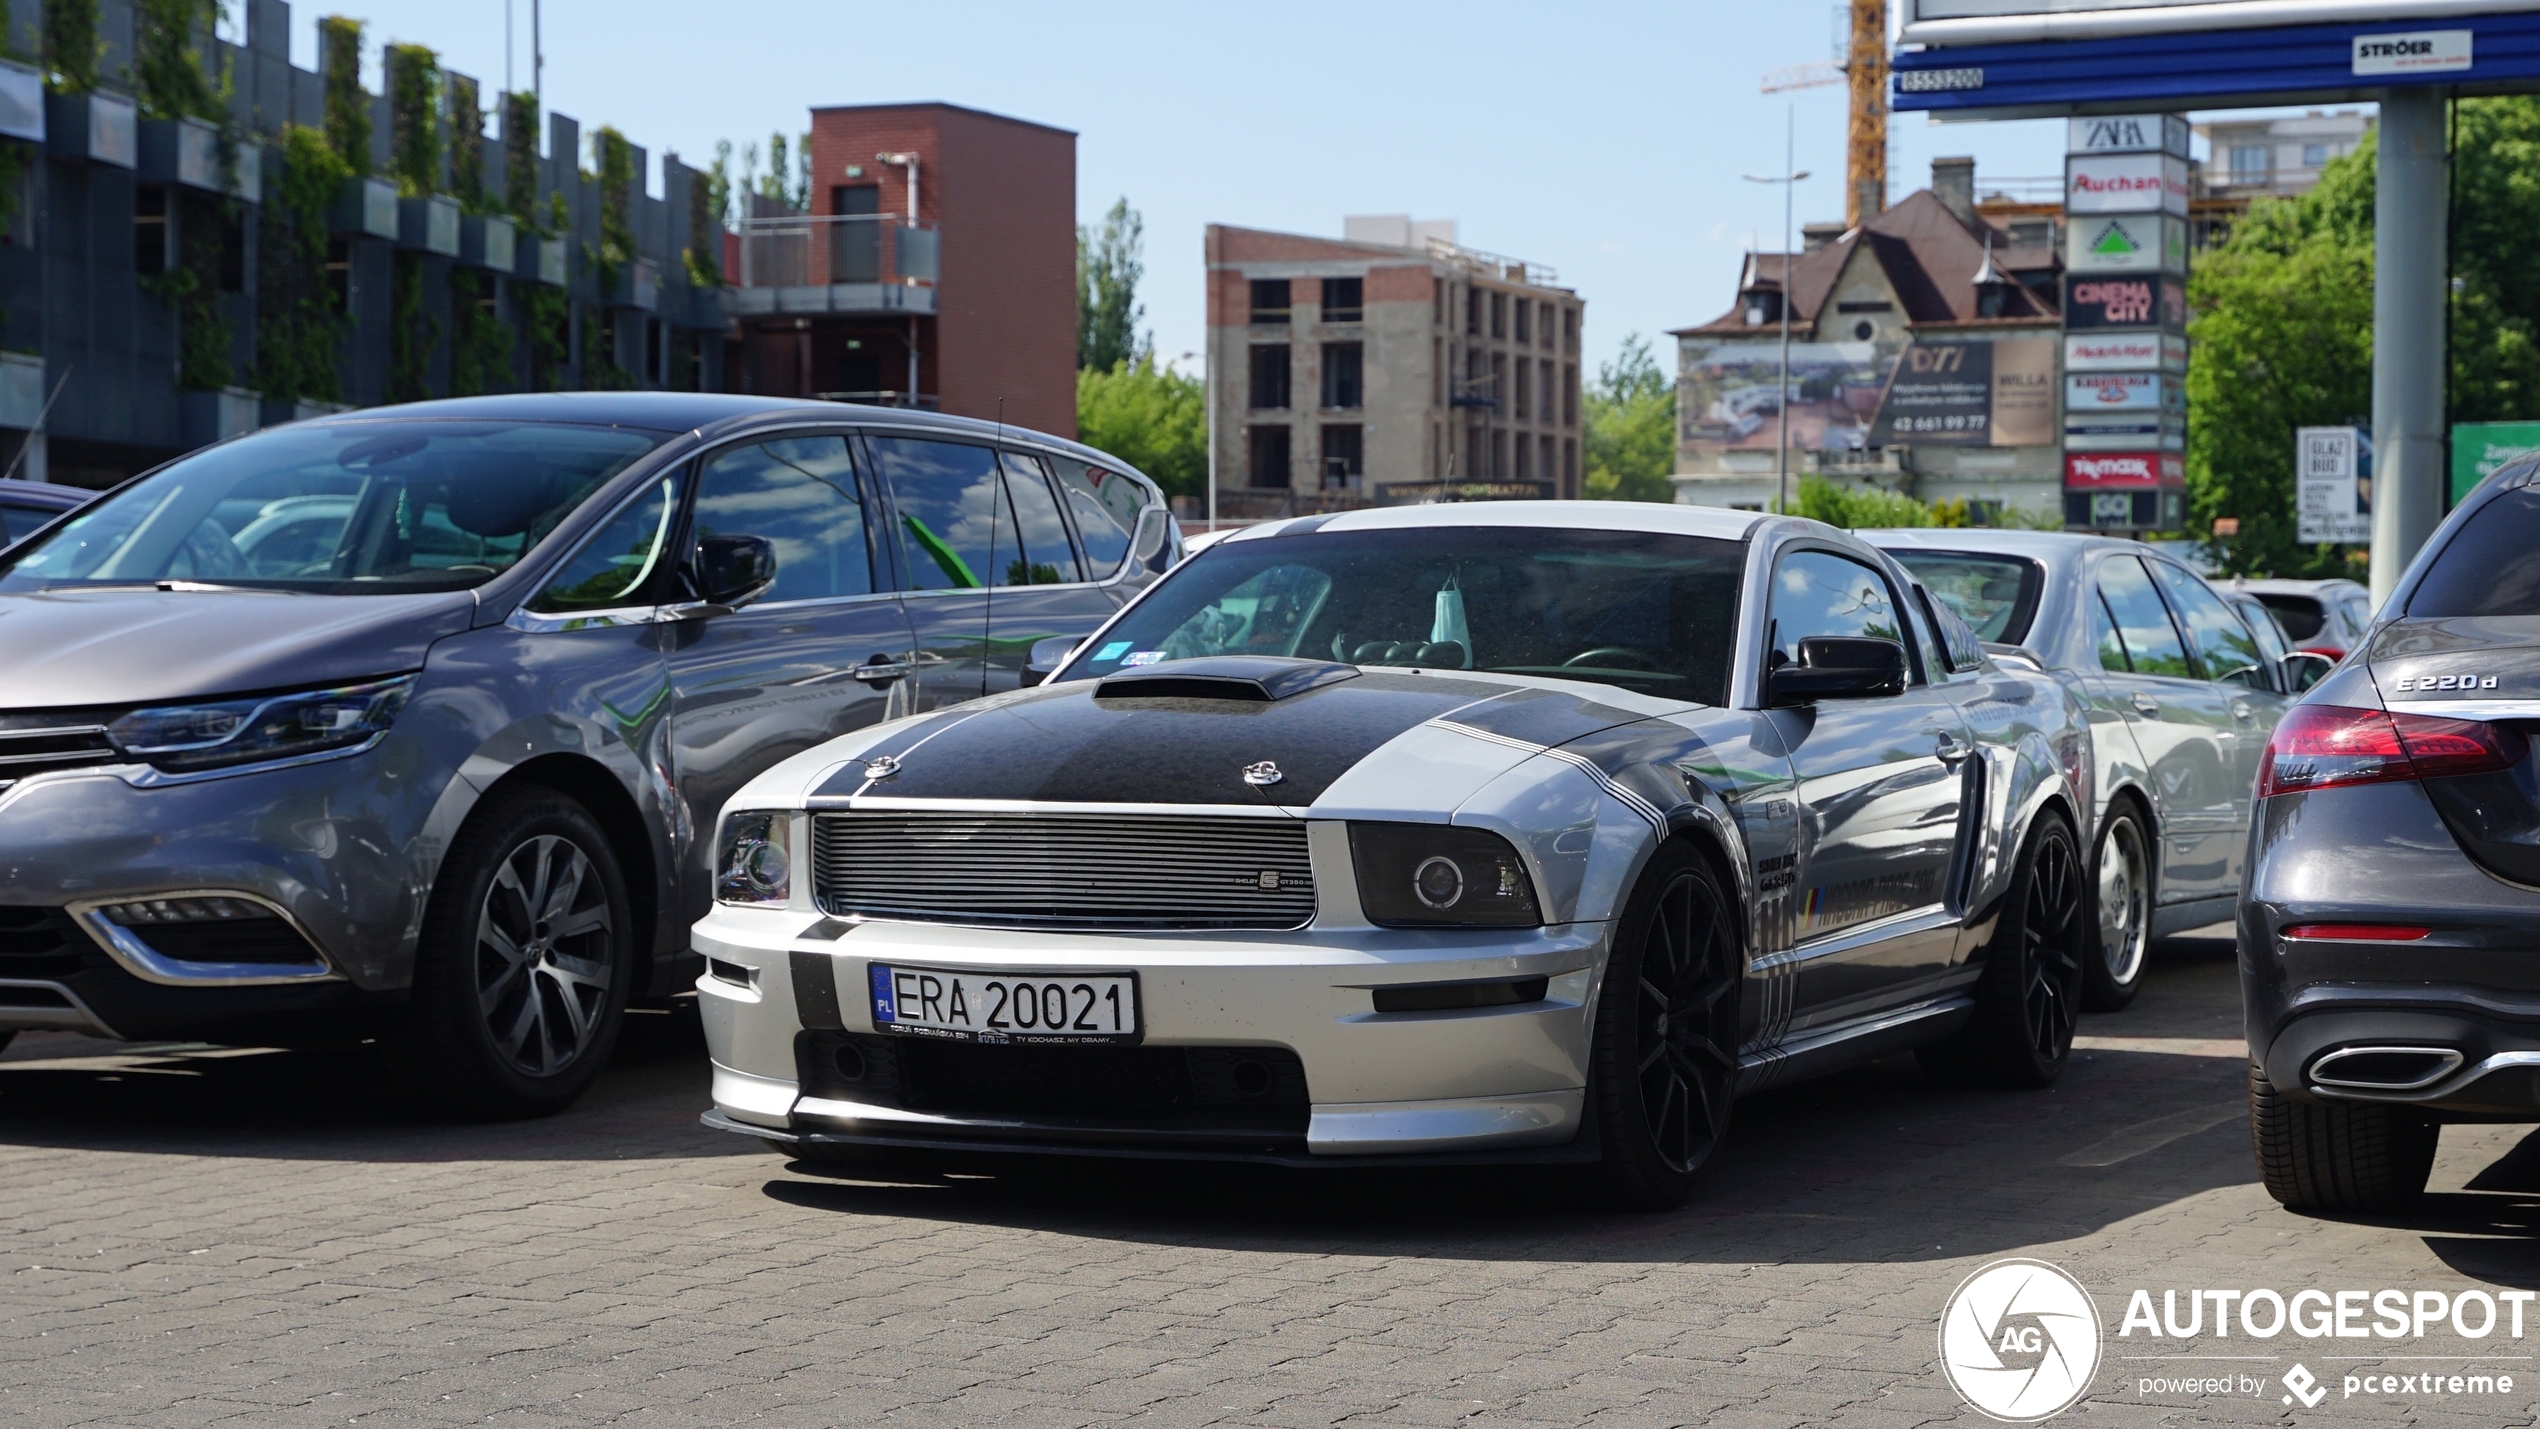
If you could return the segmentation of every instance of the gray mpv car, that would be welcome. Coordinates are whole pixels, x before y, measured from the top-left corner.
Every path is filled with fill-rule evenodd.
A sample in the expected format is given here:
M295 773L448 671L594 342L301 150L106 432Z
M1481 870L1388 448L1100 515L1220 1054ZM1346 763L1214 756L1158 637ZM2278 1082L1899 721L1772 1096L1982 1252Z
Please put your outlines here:
M710 838L725 797L778 759L875 722L1019 686L1034 641L1088 633L1179 556L1179 538L1157 487L1098 451L1028 431L927 414L729 396L561 394L424 403L279 428L212 447L140 477L0 561L0 1029L231 1041L376 1035L401 1080L432 1106L478 1115L540 1114L567 1105L606 1061L625 1004L694 982L685 929L710 907Z

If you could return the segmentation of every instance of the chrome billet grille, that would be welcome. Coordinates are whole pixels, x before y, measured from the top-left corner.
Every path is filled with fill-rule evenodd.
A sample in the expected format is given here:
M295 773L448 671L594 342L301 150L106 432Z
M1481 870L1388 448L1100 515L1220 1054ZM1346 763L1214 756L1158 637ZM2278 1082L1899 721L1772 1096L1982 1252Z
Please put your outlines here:
M103 725L65 720L32 720L22 717L14 721L0 719L0 790L23 778L50 771L122 761L123 757L113 746Z
M1085 929L1292 929L1308 924L1316 908L1305 823L1285 818L853 812L816 815L813 854L815 892L821 908L831 914L972 925Z

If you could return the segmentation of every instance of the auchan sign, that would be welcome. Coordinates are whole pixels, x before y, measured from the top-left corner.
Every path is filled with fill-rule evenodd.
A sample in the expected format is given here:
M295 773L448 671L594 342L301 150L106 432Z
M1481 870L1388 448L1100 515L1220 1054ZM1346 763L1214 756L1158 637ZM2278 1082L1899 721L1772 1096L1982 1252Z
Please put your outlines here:
M2157 153L2081 154L2067 158L2067 214L2134 213L2164 213L2185 217L2190 193L2188 164L2183 158Z

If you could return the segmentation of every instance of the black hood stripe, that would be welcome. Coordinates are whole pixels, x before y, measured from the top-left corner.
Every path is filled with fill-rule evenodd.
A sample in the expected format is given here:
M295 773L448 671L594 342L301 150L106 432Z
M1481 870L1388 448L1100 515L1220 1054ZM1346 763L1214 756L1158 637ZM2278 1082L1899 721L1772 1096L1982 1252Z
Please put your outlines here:
M900 798L1057 802L1306 806L1374 750L1423 723L1508 693L1505 686L1472 680L1371 672L1272 703L1191 698L1094 698L1094 682L1074 680L1041 697L968 710L937 728L916 727L865 757L893 754L900 766L888 780L869 781L860 763L839 771L813 794L832 799L864 793ZM1245 781L1248 766L1275 763L1281 778L1265 787Z

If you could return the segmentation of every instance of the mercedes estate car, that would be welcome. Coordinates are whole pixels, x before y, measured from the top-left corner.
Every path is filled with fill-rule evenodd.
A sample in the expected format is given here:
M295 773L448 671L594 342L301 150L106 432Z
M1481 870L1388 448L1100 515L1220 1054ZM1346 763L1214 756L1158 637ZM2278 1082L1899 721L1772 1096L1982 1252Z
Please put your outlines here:
M2263 631L2189 569L2141 542L2093 535L2009 530L1919 529L1866 532L1864 538L1888 551L2003 656L2045 670L2071 689L2088 714L2094 807L2088 833L2097 918L2085 985L2085 1008L2110 1012L2130 1004L2142 985L2151 939L2229 919L2240 884L2259 758L2282 710L2326 665L2315 656L2287 657L2271 626Z
M140 477L0 557L0 1028L219 1041L376 1036L404 1085L429 1106L489 1116L551 1111L569 1101L605 1060L627 999L681 991L695 976L684 931L708 906L713 819L728 795L776 761L849 731L1018 686L1033 641L1091 631L1173 559L1179 541L1156 487L1103 453L1029 431L927 414L727 396L571 394L432 402L293 425L222 443Z
M2266 1188L2285 1205L2315 1211L2388 1211L2416 1198L2426 1184L2443 1122L2540 1122L2540 773L2531 735L2540 724L2540 465L2525 463L2500 471L2453 511L2392 590L2365 641L2286 715L2264 756L2238 928L2256 1155Z
M1163 578L1085 642L1057 641L1046 684L879 726L789 758L739 790L717 829L715 907L693 930L713 1073L710 1123L815 1161L999 1150L1234 1157L1307 1166L1397 1160L1574 1162L1618 1203L1676 1203L1720 1143L1736 1094L1910 1047L1939 1075L2041 1087L2067 1060L2087 943L2080 710L2054 680L2000 667L1894 563L1850 535L1801 519L1631 503L1523 502L1374 509L1261 524L1228 535Z

